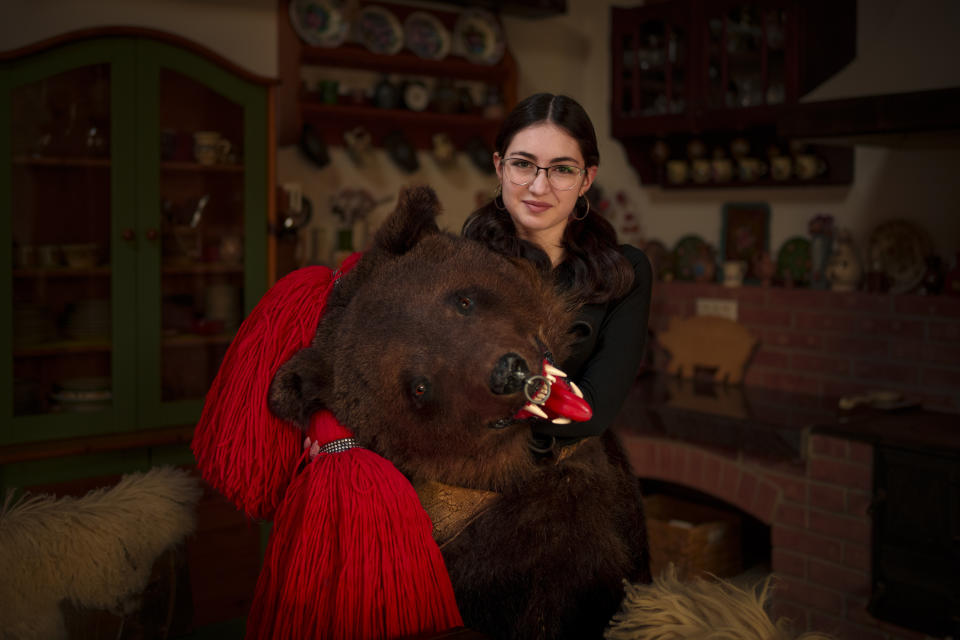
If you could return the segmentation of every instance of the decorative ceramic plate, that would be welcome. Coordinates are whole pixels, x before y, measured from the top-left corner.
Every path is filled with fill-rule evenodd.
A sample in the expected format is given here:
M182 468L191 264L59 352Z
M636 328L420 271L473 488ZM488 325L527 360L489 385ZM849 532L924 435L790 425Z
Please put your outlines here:
M357 19L357 28L358 38L371 52L389 55L396 54L403 47L404 39L403 27L393 13L383 7L375 5L370 5L363 8Z
M454 29L454 41L455 53L463 56L472 62L492 65L500 61L505 51L505 41L500 27L494 15L482 9L467 9L459 16Z
M795 236L785 241L778 252L776 266L776 274L778 279L791 282L796 285L809 283L812 265L811 243L809 239L801 236Z
M421 11L415 11L408 16L404 22L404 38L405 46L421 58L436 60L440 60L446 57L450 51L451 39L449 32L439 20L432 14Z
M305 42L311 45L327 47L335 47L341 45L345 40L349 31L349 24L340 9L342 3L335 0L291 0L289 7L289 13L292 25L299 37Z
M682 237L674 246L673 253L674 275L677 280L687 281L710 279L707 266L704 262L704 258L709 255L709 248L705 240L698 236L693 234Z
M653 239L646 242L643 247L643 251L647 256L651 264L655 280L663 280L665 275L671 271L672 267L672 257L668 248L660 241Z
M926 259L932 251L932 243L928 234L922 229L907 220L891 220L881 224L872 231L869 238L867 253L867 262L868 270L879 270L886 274L892 283L889 291L894 294L908 292L920 284L926 271Z

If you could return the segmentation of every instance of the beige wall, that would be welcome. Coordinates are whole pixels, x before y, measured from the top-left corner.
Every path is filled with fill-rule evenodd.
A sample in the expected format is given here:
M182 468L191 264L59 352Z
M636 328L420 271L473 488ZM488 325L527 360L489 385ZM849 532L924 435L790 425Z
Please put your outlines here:
M840 225L850 227L862 247L872 226L889 217L909 216L930 231L940 252L950 257L960 246L960 193L955 176L960 165L960 150L911 151L861 147L857 148L855 182L851 187L801 189L669 191L640 185L619 142L609 137L609 6L643 3L607 0L568 0L568 14L546 19L503 18L507 41L519 63L519 95L540 91L566 93L580 100L592 115L599 135L602 161L598 182L609 196L622 190L638 214L644 235L672 245L683 233L696 232L712 242L718 242L723 202L766 201L773 207L771 245L775 251L790 235L805 234L808 219L818 213L832 213ZM276 75L276 30L273 0L1 0L0 5L0 49L11 49L65 30L107 24L132 24L167 30L202 43L259 75ZM960 55L960 4L952 0L859 0L858 59L815 93L817 100L872 92L960 85L960 67L949 63ZM333 163L321 170L306 162L294 146L278 149L278 182L299 182L316 207L314 229L331 244L335 222L327 212L328 195L341 186L365 186L376 196L392 197L403 183L426 182L435 187L446 210L440 225L457 231L479 195L489 195L497 183L477 169L460 153L454 169L441 169L426 152L420 154L421 169L412 175L401 172L381 150L367 167L356 167L341 148L331 149ZM392 208L389 202L374 211L374 225Z
M277 32L275 26L276 0L0 0L0 50L15 49L68 31L103 26L136 26L171 32L199 43L258 75L277 77Z
M960 188L955 177L960 166L960 149L912 151L857 147L855 157L855 182L849 187L756 189L668 190L640 185L620 143L609 136L609 6L631 4L606 0L568 0L568 15L534 20L506 16L503 20L508 42L519 64L519 95L542 91L566 93L578 99L592 116L600 139L601 165L598 182L609 196L623 190L639 218L644 236L672 245L683 235L694 231L713 243L719 242L723 202L766 201L772 207L771 246L775 252L791 235L806 235L807 220L820 212L834 215L839 225L852 228L857 245L864 247L871 228L891 217L909 217L931 232L938 251L951 258L960 245ZM893 0L860 0L859 59L831 81L831 94L824 93L822 99L895 88L898 82L911 89L960 85L960 67L942 63L958 56L940 56L941 51L959 49L955 35L960 32L957 4L954 0L926 0L917 4ZM280 179L302 181L307 194L320 204L317 225L333 225L322 213L328 191L341 185L362 184L378 195L390 195L404 182L428 182L436 188L446 209L440 224L456 231L474 204L476 191L488 192L496 183L476 170L463 156L456 171L439 170L427 153L420 156L422 170L412 175L400 174L384 154L379 153L373 170L358 170L344 154L334 149L332 166L322 170L311 169L292 148L280 150L278 166ZM892 58L900 61L896 75L887 75ZM390 203L375 211L375 220L389 212ZM846 74L849 79L845 87L839 76Z

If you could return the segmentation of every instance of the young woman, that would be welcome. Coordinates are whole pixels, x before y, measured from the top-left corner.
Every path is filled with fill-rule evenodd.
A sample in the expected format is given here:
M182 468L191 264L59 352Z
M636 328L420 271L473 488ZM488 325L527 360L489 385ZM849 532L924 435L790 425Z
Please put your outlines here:
M546 451L600 433L612 424L637 374L645 348L652 278L650 264L643 251L628 245L618 245L612 225L591 208L586 195L597 175L599 154L594 126L580 104L567 96L539 93L522 100L506 118L496 139L493 160L499 180L498 195L487 205L474 212L464 223L463 234L505 255L525 258L552 275L556 288L576 302L579 308L577 320L571 330L576 335L572 354L560 365L583 392L594 412L590 422L557 425L541 420L535 428L535 448Z

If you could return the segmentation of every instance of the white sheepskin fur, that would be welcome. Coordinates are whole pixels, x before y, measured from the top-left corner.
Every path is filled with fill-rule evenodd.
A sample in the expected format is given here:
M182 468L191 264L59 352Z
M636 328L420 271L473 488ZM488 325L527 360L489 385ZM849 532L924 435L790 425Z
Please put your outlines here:
M765 610L770 593L769 577L751 590L744 590L729 582L718 579L695 578L681 582L677 577L675 568L671 564L666 571L651 584L626 584L625 596L620 613L615 614L603 637L607 640L790 640L795 637L791 634L786 620L781 619L774 623ZM829 636L818 633L804 633L796 640L831 640Z
M195 529L195 510L202 491L196 478L184 471L170 467L157 467L146 472L125 475L116 485L91 491L81 498L25 495L13 502L13 492L8 493L0 515L0 640L52 639L67 637L59 603L68 599L81 608L101 609L122 615L135 611L139 605L138 596L146 586L155 560L161 553L184 540Z

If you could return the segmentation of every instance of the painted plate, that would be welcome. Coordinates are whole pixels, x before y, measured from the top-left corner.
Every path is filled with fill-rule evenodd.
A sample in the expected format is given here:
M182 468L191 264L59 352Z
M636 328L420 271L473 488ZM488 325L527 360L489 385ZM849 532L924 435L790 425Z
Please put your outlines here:
M890 292L895 294L908 292L921 283L926 272L926 258L932 253L932 242L929 236L923 229L906 220L898 219L882 223L871 232L868 243L867 258L868 269L881 271L889 277L891 282Z
M791 282L795 285L809 284L812 267L811 241L807 238L798 235L785 241L778 252L776 266L776 275L779 280Z
M453 36L455 53L463 56L472 62L492 65L500 61L505 51L505 43L501 28L493 14L481 9L467 9L459 17L455 25Z
M433 60L441 60L450 53L451 39L450 33L434 15L421 11L415 11L408 16L404 22L404 42L406 47L420 57Z
M393 13L383 7L375 5L368 5L360 13L357 20L358 40L374 53L390 55L395 54L401 50L404 42L404 34L402 26Z
M334 0L291 0L289 7L289 13L292 26L300 38L309 45L328 47L335 47L344 43L349 31L349 24L340 9L342 3Z

